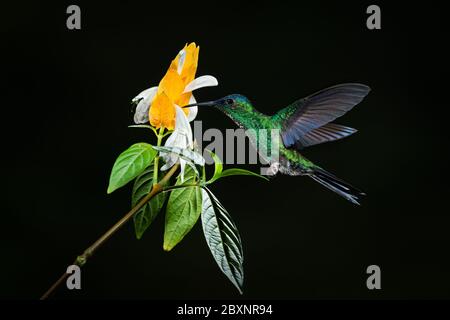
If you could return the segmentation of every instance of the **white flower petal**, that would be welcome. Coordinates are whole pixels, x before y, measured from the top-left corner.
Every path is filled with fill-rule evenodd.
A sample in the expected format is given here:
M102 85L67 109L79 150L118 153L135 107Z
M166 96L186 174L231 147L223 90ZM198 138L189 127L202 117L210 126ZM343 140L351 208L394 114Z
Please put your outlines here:
M146 103L148 102L145 100L141 100L138 104L135 111L134 118L134 122L137 124L143 123L147 123L149 120L149 112L150 103Z
M166 141L164 146L171 147L177 147L183 149L193 149L193 137L192 130L185 114L183 110L179 106L175 105L176 111L176 116L175 129ZM165 161L165 165L160 169L164 171L168 169L174 165L179 159L181 165L182 162L176 154L161 153L161 155Z
M165 142L165 146L181 146L186 143L184 143L185 140L183 136L174 131ZM162 172L170 168L177 162L178 158L175 154L171 153L161 153L161 157L165 160L165 165L161 168Z
M186 160L180 158L180 171L181 183L184 183L184 175L186 163Z
M189 112L187 117L189 122L193 121L196 117L198 113L198 107L196 106L189 108ZM193 104L196 103L196 100L193 94L192 93L189 102L189 104Z
M152 87L145 90L140 93L135 97L132 100L132 102L137 102L138 100L147 98L149 95L153 95L155 94L158 87L156 86L157 87Z
M193 145L193 135L191 127L187 118L186 115L182 109L182 108L177 105L175 105L176 111L176 117L175 130L173 131L178 131L179 134L183 134L185 136L186 140L186 146L181 146L182 148L185 147L184 148L188 147L192 149Z
M210 75L204 75L206 76L201 76L195 79L188 84L185 88L184 93L189 92L191 92L197 89L205 87L216 86L218 85L218 82L216 78Z
M156 94L158 87L152 87L142 92L136 97L133 100L133 102L136 102L139 96L140 101L139 101L135 111L134 118L134 122L137 124L141 123L145 123L149 121L149 108Z
M161 152L161 155L165 161L165 164L161 167L161 171L165 171L172 167L177 161L178 160L176 156L172 155L162 154Z

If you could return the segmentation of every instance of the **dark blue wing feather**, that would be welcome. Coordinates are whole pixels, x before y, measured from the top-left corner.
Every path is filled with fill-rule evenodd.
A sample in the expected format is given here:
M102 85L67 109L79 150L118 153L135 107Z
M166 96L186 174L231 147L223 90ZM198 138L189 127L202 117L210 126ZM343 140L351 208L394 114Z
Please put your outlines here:
M342 84L327 88L305 98L299 100L275 114L274 121L282 121L282 131L281 133L284 145L289 148L297 143L300 139L313 130L321 127L341 116L358 104L369 93L370 89L367 85L353 83Z
M356 132L357 130L353 128L333 123L329 123L319 128L316 128L300 138L295 142L295 148L300 150L306 147L332 141L338 140L346 137Z

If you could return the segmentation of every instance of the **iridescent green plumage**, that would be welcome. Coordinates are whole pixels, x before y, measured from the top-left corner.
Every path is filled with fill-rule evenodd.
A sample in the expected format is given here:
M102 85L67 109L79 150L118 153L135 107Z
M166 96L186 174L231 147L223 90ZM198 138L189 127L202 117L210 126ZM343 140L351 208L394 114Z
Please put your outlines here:
M247 135L260 154L267 155L267 150L271 150L272 144L276 143L279 147L278 157L276 159L270 156L266 159L270 164L274 175L279 171L284 174L295 175L306 175L357 205L362 192L336 177L313 163L300 154L299 150L312 145L337 140L348 136L354 133L355 129L335 124L330 122L344 114L360 102L370 91L368 86L351 83L334 86L323 90L295 102L271 116L266 115L256 110L248 99L241 95L231 95L204 105L213 105L227 115L240 127L247 130ZM277 130L276 141L269 139L264 139L262 144L262 133L273 130Z
M271 140L270 135L268 135L264 145L261 144L260 139L260 129L264 129L269 132L273 129L282 131L282 116L277 114L270 116L264 114L255 109L249 100L245 96L239 95L230 95L220 100L229 100L233 101L233 105L224 103L222 104L219 103L215 105L218 109L222 111L228 116L241 128L246 130L254 128L255 132L247 131L247 135L250 141L258 151L264 146L267 150L271 150ZM313 167L313 163L305 158L298 152L292 149L289 149L284 146L281 140L281 136L279 136L279 142L278 140L281 170L290 168L292 164L296 164L296 169L307 170Z

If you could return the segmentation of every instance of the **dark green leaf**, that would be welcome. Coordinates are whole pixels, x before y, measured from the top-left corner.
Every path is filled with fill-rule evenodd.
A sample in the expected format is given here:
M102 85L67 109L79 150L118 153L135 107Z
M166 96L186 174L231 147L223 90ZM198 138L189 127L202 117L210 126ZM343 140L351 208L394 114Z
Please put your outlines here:
M200 187L186 187L171 191L167 206L165 223L164 244L163 246L164 250L169 251L183 239L186 234L190 231L198 219L200 215L202 207L202 195ZM193 169L187 166L184 177L184 181L182 184L179 176L177 180L176 186L195 183L196 175Z
M235 224L226 210L207 187L202 189L202 197L203 201L201 218L202 222L203 230L208 246L215 260L222 271L236 287L242 295L244 277L243 262L243 253L240 235Z
M112 169L108 188L107 192L108 194L123 186L135 178L144 171L145 168L150 165L156 156L156 152L150 144L144 143L138 143L133 145L122 153L119 156L116 160Z
M156 217L163 206L168 194L164 193L160 193L155 196L138 211L134 216L134 223L136 236L139 240L143 234L153 221ZM153 182L153 166L151 166L144 170L144 171L141 175L136 178L133 188L132 195L132 208L144 197L151 191Z

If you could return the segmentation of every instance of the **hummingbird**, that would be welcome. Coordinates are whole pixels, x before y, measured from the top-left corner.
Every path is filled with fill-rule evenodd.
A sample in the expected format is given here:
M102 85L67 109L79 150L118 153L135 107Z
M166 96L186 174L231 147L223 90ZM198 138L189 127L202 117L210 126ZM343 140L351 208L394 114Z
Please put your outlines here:
M346 83L333 86L322 90L296 101L272 115L267 115L256 110L248 98L240 94L232 94L218 100L191 104L184 106L185 108L195 106L214 107L223 112L236 123L239 127L251 132L256 132L253 137L249 137L251 144L258 146L259 138L257 132L261 129L271 130L276 128L279 150L277 159L268 158L271 174L279 173L295 176L307 176L353 203L359 205L361 197L366 194L305 158L301 153L302 150L307 147L348 137L358 130L331 122L343 115L361 102L370 91L369 87L363 84L353 83ZM256 148L259 153L261 148ZM271 143L269 139L267 143Z

